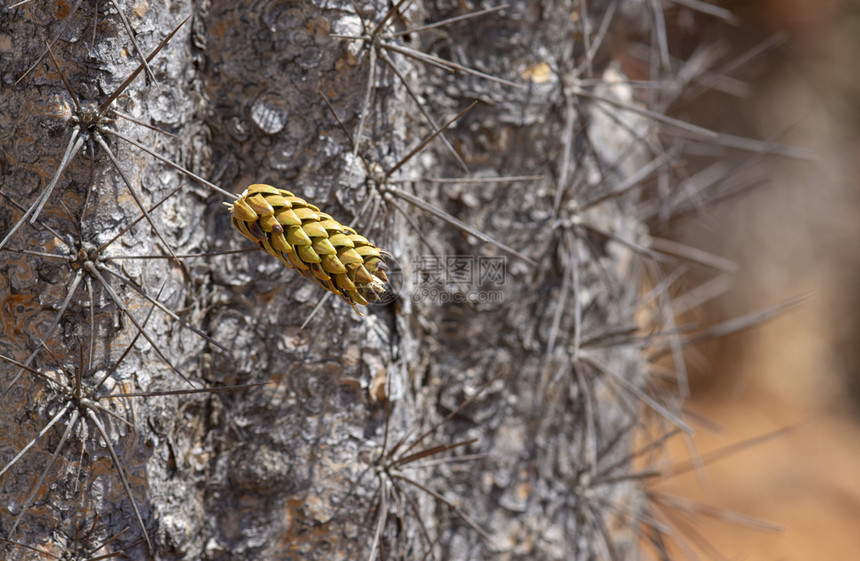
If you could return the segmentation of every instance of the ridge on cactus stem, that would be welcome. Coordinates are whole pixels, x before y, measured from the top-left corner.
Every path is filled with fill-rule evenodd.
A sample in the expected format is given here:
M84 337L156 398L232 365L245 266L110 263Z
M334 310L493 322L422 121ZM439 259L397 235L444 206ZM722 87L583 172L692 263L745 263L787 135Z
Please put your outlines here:
M389 289L383 252L353 229L342 224L315 206L288 191L264 184L255 184L248 187L236 201L226 204L230 209L233 226L246 237L255 242L265 251L331 292L340 296L356 310L355 304L368 305L378 301Z

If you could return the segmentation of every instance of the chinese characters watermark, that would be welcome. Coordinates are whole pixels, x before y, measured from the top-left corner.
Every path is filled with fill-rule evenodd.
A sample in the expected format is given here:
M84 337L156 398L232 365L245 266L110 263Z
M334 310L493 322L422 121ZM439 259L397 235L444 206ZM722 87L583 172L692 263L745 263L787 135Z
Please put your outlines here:
M504 299L504 287L507 271L505 257L497 257L466 255L420 255L404 270L397 261L388 256L385 260L390 269L386 272L389 279L388 289L375 304L387 304L401 297L417 302L491 304L501 304Z
M415 301L427 301L441 303L502 303L504 294L500 289L505 282L505 258L464 255L449 255L443 256L423 255L415 262L413 279L414 283L411 298Z

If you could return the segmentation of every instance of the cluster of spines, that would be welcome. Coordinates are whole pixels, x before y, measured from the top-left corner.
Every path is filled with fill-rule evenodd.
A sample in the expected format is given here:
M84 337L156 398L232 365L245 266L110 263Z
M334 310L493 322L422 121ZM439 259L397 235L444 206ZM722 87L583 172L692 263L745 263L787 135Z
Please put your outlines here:
M264 184L255 184L248 187L237 200L229 204L233 225L245 236L258 244L265 251L342 298L355 308L355 304L368 305L379 300L389 289L383 252L353 229L342 224L315 206L288 191Z

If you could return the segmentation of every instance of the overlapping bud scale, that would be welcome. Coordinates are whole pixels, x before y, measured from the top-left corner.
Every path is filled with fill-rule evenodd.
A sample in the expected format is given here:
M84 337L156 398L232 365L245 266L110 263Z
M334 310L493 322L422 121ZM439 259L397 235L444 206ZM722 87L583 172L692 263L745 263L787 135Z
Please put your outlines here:
M265 251L342 298L353 306L357 304L366 305L379 300L388 288L387 268L380 250L353 229L343 225L315 206L287 191L266 184L255 184L248 187L236 201L229 205L233 224L244 236L257 243Z

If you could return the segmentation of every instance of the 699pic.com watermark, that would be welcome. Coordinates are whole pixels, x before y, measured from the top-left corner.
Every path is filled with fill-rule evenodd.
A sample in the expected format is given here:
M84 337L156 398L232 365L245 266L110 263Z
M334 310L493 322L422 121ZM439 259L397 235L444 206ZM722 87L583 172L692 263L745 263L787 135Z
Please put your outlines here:
M390 303L399 298L408 298L415 302L442 303L501 304L504 299L504 287L507 271L505 258L467 255L449 255L445 256L423 255L416 258L408 265L404 266L391 256L386 257L386 275L389 280L384 294L379 294L379 299L373 304L382 305Z
M442 256L424 255L415 260L412 265L410 290L407 292L414 302L455 303L484 303L497 304L502 302L504 298L503 287L506 275L506 261L504 257L492 257L465 255Z

